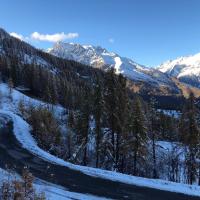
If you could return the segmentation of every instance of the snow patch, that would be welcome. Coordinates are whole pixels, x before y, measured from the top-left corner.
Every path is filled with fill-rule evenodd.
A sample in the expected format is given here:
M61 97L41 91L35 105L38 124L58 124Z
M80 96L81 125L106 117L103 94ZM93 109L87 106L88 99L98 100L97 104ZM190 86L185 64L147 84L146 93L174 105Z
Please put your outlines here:
M124 73L120 71L120 66L122 65L122 61L121 61L120 57L116 57L114 58L115 62L115 69L117 74Z

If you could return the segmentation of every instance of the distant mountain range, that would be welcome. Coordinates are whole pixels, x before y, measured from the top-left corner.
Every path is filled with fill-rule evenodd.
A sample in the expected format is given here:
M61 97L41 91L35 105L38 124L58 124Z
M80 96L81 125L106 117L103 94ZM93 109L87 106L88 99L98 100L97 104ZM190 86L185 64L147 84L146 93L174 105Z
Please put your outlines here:
M148 82L152 84L167 85L172 83L169 77L163 73L156 69L152 68L148 68L135 62L129 58L123 57L115 53L107 51L106 49L99 46L96 47L91 45L84 45L69 43L58 42L50 49L48 49L48 52L54 55L65 59L72 60L97 68L102 69L106 71L113 66L117 74L121 73L128 78L132 80Z
M191 74L194 76L187 76L187 82L185 77L177 75L181 73L185 67L189 69L195 66L198 69L197 61L193 62L188 61L184 66L178 67L175 64L174 71L175 72L175 68L181 69L179 73L172 73L171 68L166 66L171 64L171 61L156 68L148 68L135 62L128 58L123 57L115 53L107 51L105 48L97 47L89 45L84 45L60 42L55 44L52 49L48 49L48 53L37 49L29 44L11 36L4 30L0 28L0 59L9 61L9 59L16 61L19 68L25 64L32 64L44 67L54 73L62 73L62 71L73 73L73 77L83 79L81 81L92 82L94 74L96 70L105 71L112 67L115 68L117 74L121 73L128 78L128 86L131 91L139 93L143 95L168 96L188 96L190 90L194 92L196 96L200 96L199 82L198 76L199 74L195 73ZM187 57L183 60L186 60L191 57ZM198 56L195 57L198 61ZM89 77L86 80L85 77Z
M181 57L171 61L168 61L164 63L157 67L157 69L166 74L167 74L172 77L176 77L178 79L183 82L199 88L200 88L200 53L197 54L189 56Z
M109 68L113 67L117 74L121 72L124 76L133 81L145 83L145 87L149 87L149 85L156 87L163 91L164 94L168 94L170 90L170 92L180 94L180 88L183 94L187 94L192 90L195 94L200 86L200 54L197 55L179 58L173 61L169 61L157 67L153 68L149 68L137 63L129 58L123 57L115 53L109 51L104 48L98 46L74 44L75 43L68 43L58 42L50 49L47 51L51 54L65 59L72 60L97 68L107 71ZM140 84L139 89L137 84L136 90L142 90ZM197 92L197 96L199 96L199 92Z

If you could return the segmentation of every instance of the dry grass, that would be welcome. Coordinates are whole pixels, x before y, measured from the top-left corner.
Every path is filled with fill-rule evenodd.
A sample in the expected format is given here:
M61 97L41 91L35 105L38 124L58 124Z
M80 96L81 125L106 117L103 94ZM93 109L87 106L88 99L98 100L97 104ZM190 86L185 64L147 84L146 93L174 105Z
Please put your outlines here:
M190 86L186 84L181 82L177 79L176 78L172 78L172 79L177 86L181 91L184 97L187 98L188 98L190 93L192 92L196 98L200 97L200 89L196 87Z

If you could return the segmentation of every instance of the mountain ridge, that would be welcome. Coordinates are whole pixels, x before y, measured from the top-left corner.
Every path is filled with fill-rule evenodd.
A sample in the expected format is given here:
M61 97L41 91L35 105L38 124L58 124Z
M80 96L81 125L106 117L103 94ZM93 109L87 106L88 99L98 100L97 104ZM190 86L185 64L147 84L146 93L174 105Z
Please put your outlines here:
M200 53L193 55L183 56L173 60L169 60L154 68L149 68L136 62L129 58L123 57L116 53L110 52L104 48L99 46L87 45L83 45L74 43L70 43L58 42L48 52L54 55L65 59L74 60L81 63L97 68L103 69L105 71L112 67L114 68L117 74L122 73L126 77L134 81L138 81L147 82L151 84L156 84L162 86L173 85L174 79L172 78L177 78L183 84L187 84L186 88L191 86L193 87L200 88Z
M124 57L120 56L120 55L113 52L110 52L104 48L97 46L87 45L83 45L72 43L57 42L48 52L49 53L62 58L70 60L74 60L81 63L91 66L95 68L99 68L106 71L110 68L114 68L117 74L121 73L126 77L132 80L148 82L153 84L164 85L168 85L173 83L168 76L156 69L148 68L143 65L139 64L131 59Z
M84 45L86 46L77 45L75 49L76 54L82 55L86 48L88 52L96 57L101 60L102 58L97 57L96 54L103 54L106 59L113 62L109 65L109 62L104 63L100 62L101 66L99 67L92 67L82 63L76 59L71 58L65 59L61 57L50 54L43 51L34 47L27 43L9 35L10 34L2 29L0 32L0 62L1 60L0 66L4 71L5 65L10 65L9 62L13 63L12 65L17 62L17 64L15 64L16 72L24 74L27 73L28 68L32 65L37 65L47 70L52 73L58 77L63 76L63 72L66 78L70 80L69 73L71 77L72 76L77 85L82 86L84 81L88 85L92 84L96 73L103 73L109 69L113 66L112 64L118 64L119 70L130 69L133 76L127 78L127 84L129 88L132 92L138 93L144 95L156 95L171 96L169 95L181 96L183 93L174 81L170 77L169 75L163 73L158 70L154 69L150 69L131 60L123 57L120 57L119 55L112 52L108 52L105 48L97 47L95 49L95 54L94 54L92 45ZM120 65L120 60L129 62L129 66ZM20 82L26 82L30 83L25 76ZM35 87L34 90L40 93L40 89ZM129 72L128 70L125 72ZM7 73L6 71L3 73ZM88 77L87 79L84 77Z
M197 53L197 54L186 56L179 57L173 60L166 61L155 68L162 72L169 75L169 76L174 77L178 79L182 82L200 88L200 53Z
M48 50L49 53L62 58L72 60L91 66L95 68L99 68L106 71L110 68L114 68L117 74L121 73L130 80L135 82L130 86L134 92L140 92L142 93L148 89L148 93L154 94L158 93L164 95L171 93L178 95L182 94L183 96L188 97L188 95L191 91L194 92L195 96L198 97L200 96L199 88L200 84L198 85L180 78L172 75L172 74L162 70L158 67L152 68L145 67L144 65L139 64L131 59L123 57L116 53L110 52L104 48L98 46L88 45L84 45L73 43L57 42L53 47ZM184 60L185 56L178 59L180 60ZM185 58L189 58L192 56L188 56ZM169 61L165 63L169 63L173 61ZM200 77L200 70L199 75ZM149 88L152 87L152 89Z

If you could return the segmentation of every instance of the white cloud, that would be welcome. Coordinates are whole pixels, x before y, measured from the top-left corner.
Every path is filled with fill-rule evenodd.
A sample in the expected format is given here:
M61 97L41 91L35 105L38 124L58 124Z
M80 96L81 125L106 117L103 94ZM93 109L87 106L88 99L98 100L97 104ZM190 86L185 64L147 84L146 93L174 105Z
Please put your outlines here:
M69 33L65 34L64 32L60 33L50 34L41 34L37 32L35 32L31 34L31 38L35 40L43 41L54 42L62 41L67 39L71 39L79 37L79 34L77 33Z
M26 38L22 37L24 36L15 32L11 32L10 35L21 40L24 40Z
M107 40L111 43L114 43L114 39L113 38L109 38L109 40Z

